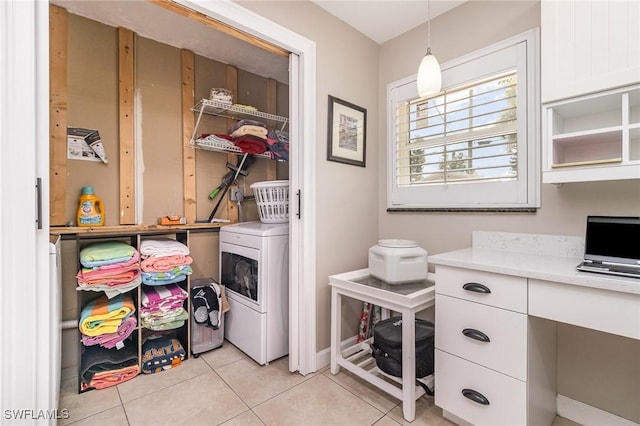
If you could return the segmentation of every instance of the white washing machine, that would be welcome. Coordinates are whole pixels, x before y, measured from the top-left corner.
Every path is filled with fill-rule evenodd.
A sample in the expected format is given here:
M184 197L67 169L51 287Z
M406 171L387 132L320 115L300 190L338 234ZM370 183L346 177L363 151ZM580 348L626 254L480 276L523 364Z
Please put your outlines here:
M288 271L289 261L288 240L289 236L288 223L270 224L255 221L223 226L220 231L220 283L224 285L230 309L225 315L225 338L260 364L264 364L288 354L289 342L289 286Z

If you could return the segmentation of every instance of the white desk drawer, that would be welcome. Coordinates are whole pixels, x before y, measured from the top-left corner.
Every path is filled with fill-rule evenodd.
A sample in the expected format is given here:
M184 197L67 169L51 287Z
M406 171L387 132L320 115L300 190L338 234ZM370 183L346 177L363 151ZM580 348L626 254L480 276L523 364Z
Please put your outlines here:
M478 425L506 425L511 426L526 425L527 419L526 386L524 382L491 370L436 349L435 354L435 404L468 422ZM481 402L484 397L486 405Z
M435 321L436 327L435 344L437 348L498 371L523 381L527 380L527 315L463 300L444 295L436 294Z
M445 266L437 265L436 270L436 293L443 294L501 308L523 313L527 313L527 278L519 277Z
M634 339L640 339L640 295L552 282L532 279L529 284L529 311L531 315L627 337Z

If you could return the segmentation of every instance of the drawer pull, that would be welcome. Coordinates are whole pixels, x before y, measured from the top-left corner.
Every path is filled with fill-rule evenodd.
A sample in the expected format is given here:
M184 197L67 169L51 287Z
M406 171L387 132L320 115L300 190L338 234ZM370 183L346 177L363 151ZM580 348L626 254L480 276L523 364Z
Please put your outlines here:
M487 335L480 331L475 329L469 328L465 328L462 332L466 337L483 342L490 342L490 338Z
M491 290L486 286L482 284L473 282L469 282L471 283L466 283L461 287L465 290L478 293L483 293L487 294L491 293Z
M464 389L461 391L463 396L467 398L476 403L483 405L490 405L489 401L485 396L478 392L472 389Z

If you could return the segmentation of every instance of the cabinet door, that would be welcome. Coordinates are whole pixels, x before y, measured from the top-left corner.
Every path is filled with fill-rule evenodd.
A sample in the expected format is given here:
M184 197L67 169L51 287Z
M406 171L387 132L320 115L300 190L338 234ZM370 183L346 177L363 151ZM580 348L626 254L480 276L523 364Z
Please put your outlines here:
M541 48L542 102L548 102L634 83L640 81L640 3L636 0L570 0L550 0L541 2Z

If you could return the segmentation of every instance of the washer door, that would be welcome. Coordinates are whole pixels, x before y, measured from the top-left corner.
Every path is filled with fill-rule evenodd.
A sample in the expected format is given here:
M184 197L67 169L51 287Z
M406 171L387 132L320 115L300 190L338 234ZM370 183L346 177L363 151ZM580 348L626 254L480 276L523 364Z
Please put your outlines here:
M256 249L225 243L221 243L220 248L220 283L226 287L228 297L236 300L260 312L265 312L266 308L264 303L263 290L261 287L261 282L264 278L260 272L260 251Z

